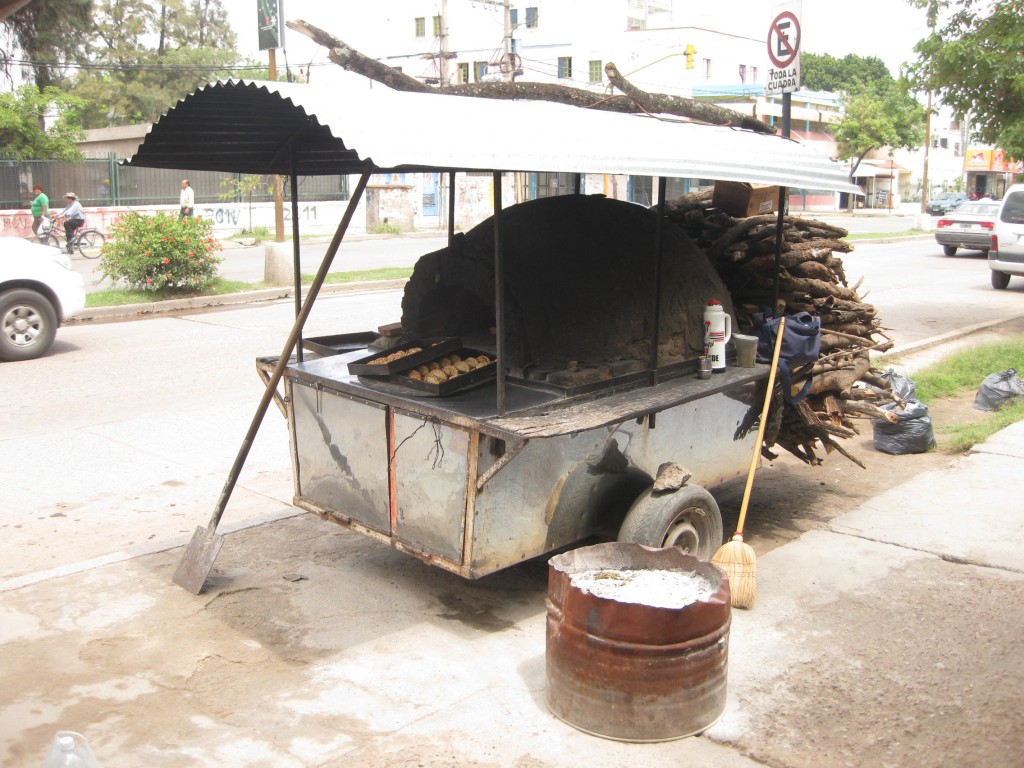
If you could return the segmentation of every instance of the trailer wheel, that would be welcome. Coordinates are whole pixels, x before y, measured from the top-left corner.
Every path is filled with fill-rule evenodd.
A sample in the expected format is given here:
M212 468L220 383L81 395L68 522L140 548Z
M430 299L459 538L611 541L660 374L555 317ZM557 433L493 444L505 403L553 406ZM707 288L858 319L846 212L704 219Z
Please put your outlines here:
M655 494L649 489L635 501L626 516L619 530L618 541L634 543L660 548L672 546L679 547L702 560L709 560L723 541L723 525L720 511L717 503L709 492L700 486L685 486L674 492Z

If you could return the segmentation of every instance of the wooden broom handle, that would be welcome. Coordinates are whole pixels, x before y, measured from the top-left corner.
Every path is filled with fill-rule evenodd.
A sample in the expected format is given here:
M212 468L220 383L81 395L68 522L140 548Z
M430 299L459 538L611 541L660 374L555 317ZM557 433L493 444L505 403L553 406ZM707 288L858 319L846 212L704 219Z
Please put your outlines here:
M743 496L736 530L736 534L742 535L747 510L755 472L760 453L773 391L777 367L781 349L785 323L785 317L781 316L769 373L766 394L761 414L757 438L754 448Z

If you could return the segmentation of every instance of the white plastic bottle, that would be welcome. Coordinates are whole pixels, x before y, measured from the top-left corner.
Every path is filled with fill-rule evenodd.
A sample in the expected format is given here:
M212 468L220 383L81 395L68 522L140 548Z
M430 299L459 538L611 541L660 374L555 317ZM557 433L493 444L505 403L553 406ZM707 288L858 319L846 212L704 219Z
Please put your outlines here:
M47 753L43 768L100 768L100 767L84 736L75 732L67 731L60 731L55 736Z

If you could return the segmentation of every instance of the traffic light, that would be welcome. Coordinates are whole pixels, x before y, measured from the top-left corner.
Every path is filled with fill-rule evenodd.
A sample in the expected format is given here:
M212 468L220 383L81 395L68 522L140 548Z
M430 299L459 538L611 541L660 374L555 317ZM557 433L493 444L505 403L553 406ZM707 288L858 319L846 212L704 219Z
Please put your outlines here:
M693 44L687 44L684 54L686 59L686 69L694 69L694 57L698 52Z

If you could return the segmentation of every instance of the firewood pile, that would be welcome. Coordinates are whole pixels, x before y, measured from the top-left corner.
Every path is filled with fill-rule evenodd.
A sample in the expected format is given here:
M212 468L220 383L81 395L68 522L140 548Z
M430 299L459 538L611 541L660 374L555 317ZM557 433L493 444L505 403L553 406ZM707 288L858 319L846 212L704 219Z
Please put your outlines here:
M855 419L885 419L895 424L897 416L879 407L895 399L888 381L870 366L869 351L885 351L893 346L872 305L863 300L859 284L849 286L839 254L850 252L853 246L842 240L848 231L813 219L784 216L776 314L807 311L822 318L822 352L817 362L793 369L793 395L798 393L809 375L813 381L807 398L795 405L787 404L778 393L770 411L762 453L768 459L778 458L770 449L776 444L811 465L822 463L813 448L819 442L827 454L835 451L861 466L865 466L835 440L860 434ZM777 214L735 218L712 206L712 190L704 190L667 202L665 213L705 251L731 294L739 332L756 335L755 314L771 308L775 291Z

